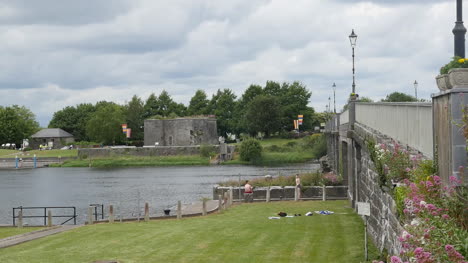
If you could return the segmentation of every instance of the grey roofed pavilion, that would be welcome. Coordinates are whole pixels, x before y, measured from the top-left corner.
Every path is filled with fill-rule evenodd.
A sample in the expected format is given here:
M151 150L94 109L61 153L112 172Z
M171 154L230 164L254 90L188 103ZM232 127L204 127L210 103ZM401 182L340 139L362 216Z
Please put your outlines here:
M66 145L66 144L74 142L74 138L73 135L59 128L45 128L31 136L30 147L34 149L38 149L41 144L47 146L51 148L58 149Z
M43 129L40 131L31 136L33 138L45 138L58 137L62 138L69 137L73 137L73 135L59 128L45 128L47 129Z

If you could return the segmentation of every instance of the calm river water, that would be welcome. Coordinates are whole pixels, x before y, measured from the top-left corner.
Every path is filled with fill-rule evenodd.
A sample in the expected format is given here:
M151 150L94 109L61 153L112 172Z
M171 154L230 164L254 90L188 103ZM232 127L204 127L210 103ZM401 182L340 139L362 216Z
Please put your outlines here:
M268 174L275 176L314 171L319 169L319 164L310 163L297 165L278 167L226 166L153 167L108 169L86 168L48 168L17 170L0 170L0 224L12 224L12 208L20 206L77 206L78 223L83 223L86 219L87 208L89 204L103 204L107 206L113 203L116 216L130 217L138 215L138 204L140 204L140 213L143 213L144 202L149 202L151 215L161 215L164 208L175 206L178 200L186 204L197 201L204 197L212 198L212 188L217 183L230 180L244 180ZM25 219L25 223L34 224L40 224L44 221ZM54 219L54 224L60 224L59 219Z

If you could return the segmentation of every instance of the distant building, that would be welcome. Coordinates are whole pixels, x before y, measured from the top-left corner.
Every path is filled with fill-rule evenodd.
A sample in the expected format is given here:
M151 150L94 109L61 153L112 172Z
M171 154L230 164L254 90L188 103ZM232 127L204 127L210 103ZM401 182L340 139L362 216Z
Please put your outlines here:
M29 146L34 149L39 149L39 145L45 145L49 148L55 149L59 149L66 145L66 144L74 142L74 138L73 135L59 128L47 128L40 131L31 136L31 139L29 143Z
M187 118L165 119L162 120L158 119L149 119L144 121L144 146L185 146L207 144L219 144L218 140L216 119L207 117L205 118Z

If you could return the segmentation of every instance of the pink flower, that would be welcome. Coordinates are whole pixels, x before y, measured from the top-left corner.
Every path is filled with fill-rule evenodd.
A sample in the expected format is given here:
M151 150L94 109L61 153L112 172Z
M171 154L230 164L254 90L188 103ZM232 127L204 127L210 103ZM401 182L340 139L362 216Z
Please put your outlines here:
M392 256L391 259L391 263L402 263L401 259L400 258L396 256Z
M442 217L444 219L449 219L450 218L447 214L443 214Z

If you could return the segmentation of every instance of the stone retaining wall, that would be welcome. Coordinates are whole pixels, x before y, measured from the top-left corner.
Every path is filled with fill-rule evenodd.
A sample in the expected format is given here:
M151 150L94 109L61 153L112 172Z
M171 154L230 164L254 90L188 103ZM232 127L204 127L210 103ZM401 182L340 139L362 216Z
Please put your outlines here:
M279 186L271 186L270 191L270 196L271 200L294 200L295 190L295 186L287 186L283 187ZM326 197L328 200L347 199L347 186L326 186ZM306 199L313 199L322 200L323 190L323 186L312 186L310 187L303 187L301 191L301 198ZM259 200L266 200L267 187L254 187L253 198ZM213 187L213 199L218 200L218 195L222 195L230 189L230 187L218 187ZM243 199L244 187L232 187L233 191L233 199Z
M200 155L200 146L158 146L156 147L141 147L129 148L88 148L78 149L78 157L84 159L89 158L102 157L125 156L163 156L186 155ZM235 146L227 146L226 152L227 150L226 156L227 160L231 159L234 151ZM220 145L211 145L213 152L220 153Z

